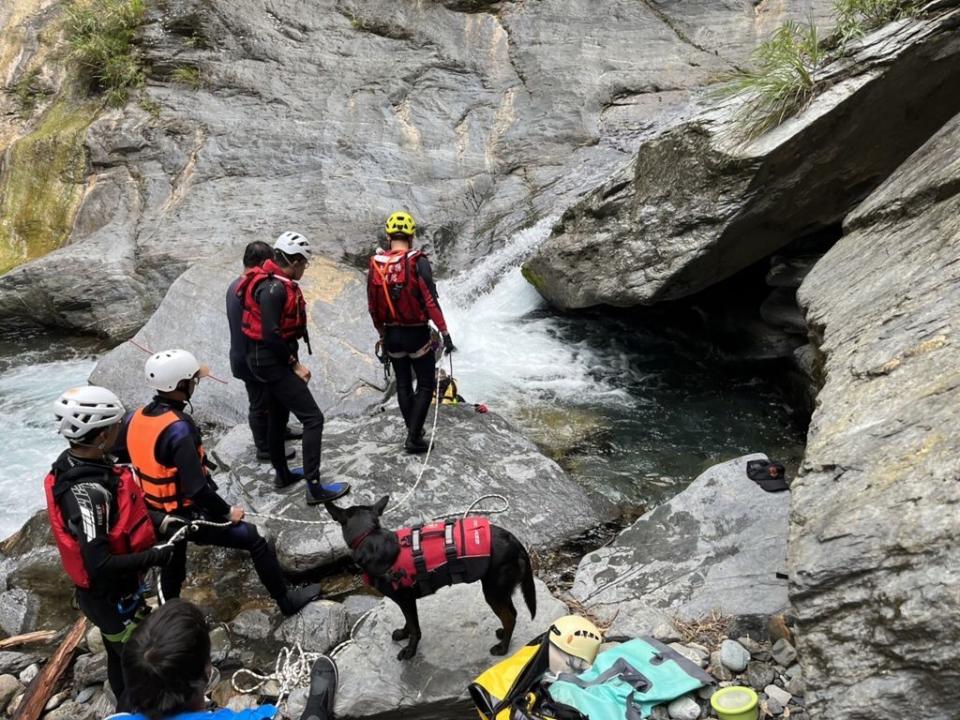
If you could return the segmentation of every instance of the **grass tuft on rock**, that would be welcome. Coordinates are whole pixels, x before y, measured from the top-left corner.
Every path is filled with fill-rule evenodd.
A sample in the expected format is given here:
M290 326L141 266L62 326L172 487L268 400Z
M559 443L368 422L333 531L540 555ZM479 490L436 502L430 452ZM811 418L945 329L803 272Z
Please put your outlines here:
M864 35L868 32L895 20L915 15L919 12L919 4L914 0L835 0L833 8L836 25L837 42L841 46Z
M146 9L144 0L74 0L65 9L65 27L70 59L73 63L81 86L91 94L103 95L109 105L120 106L125 103L131 91L144 85L145 73L142 57L136 42L137 31L143 21Z
M775 127L800 110L812 95L815 84L814 73L824 62L825 54L821 47L818 30L814 24L805 24L789 21L776 30L771 37L760 45L754 52L754 67L732 75L721 90L722 94L743 96L745 101L738 112L737 119L748 138L752 139Z
M173 70L170 76L170 80L175 83L187 86L195 90L199 89L203 84L202 78L199 68L192 66L182 66Z

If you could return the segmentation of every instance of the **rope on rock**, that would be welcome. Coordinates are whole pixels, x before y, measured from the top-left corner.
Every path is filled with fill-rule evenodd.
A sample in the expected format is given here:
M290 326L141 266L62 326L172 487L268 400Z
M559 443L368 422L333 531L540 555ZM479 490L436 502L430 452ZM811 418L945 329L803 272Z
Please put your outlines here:
M491 515L505 512L510 509L510 504L505 496L498 494L486 494L476 499L463 513L457 512L439 515L432 518L434 521L458 516L464 518L473 512L475 507L485 500L492 498L502 501L502 507L494 509L480 511L485 515Z
M434 415L428 448L414 484L401 498L389 508L385 510L382 515L386 515L393 512L403 505L412 495L419 485L421 481L425 471L428 466L434 443L439 412L439 408L442 403L442 399L437 391L437 395L435 403L435 410ZM435 386L438 391L439 385L439 370L435 376ZM451 378L453 370L452 357L449 353L447 356L450 362Z
M249 694L259 691L272 681L276 682L278 686L276 705L279 709L293 689L309 684L313 665L324 653L303 651L301 643L297 642L293 648L287 647L281 648L276 660L273 672L265 675L257 673L246 668L237 669L231 677L231 684L234 690L242 694ZM248 687L239 685L239 676L248 676L256 682Z

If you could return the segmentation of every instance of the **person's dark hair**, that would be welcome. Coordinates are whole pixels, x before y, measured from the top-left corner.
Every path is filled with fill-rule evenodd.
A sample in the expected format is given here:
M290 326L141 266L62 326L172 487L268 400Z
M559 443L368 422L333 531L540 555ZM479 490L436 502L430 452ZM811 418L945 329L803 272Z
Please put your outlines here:
M247 245L244 252L243 261L244 267L248 269L259 266L268 259L273 257L274 251L268 243L261 241L253 241Z
M191 603L178 599L172 599L148 616L134 632L125 645L122 658L124 680L131 711L141 713L151 720L161 720L170 716L193 710L195 701L202 696L208 680L206 674L210 658L211 648L207 623L201 611Z

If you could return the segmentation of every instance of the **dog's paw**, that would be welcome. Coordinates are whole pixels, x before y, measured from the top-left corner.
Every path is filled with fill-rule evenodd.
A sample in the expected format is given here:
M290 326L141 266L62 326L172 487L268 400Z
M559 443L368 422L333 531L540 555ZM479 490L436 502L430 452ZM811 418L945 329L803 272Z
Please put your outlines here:
M504 629L502 628L498 628L495 633L497 638L497 639L501 640L503 639Z
M496 656L501 656L506 654L508 649L508 643L501 642L495 645L490 648L490 654Z
M395 629L392 633L391 637L393 641L401 641L409 638L409 630L405 627L403 628Z
M411 659L416 653L416 648L408 645L400 650L396 658L401 661Z

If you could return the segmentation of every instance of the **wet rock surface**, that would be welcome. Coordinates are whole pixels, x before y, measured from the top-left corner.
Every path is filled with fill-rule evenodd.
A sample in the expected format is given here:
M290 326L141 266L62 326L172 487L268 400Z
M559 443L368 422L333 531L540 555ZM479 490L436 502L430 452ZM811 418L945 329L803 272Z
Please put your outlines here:
M624 603L636 603L688 617L705 615L714 610L740 618L745 624L766 622L767 616L787 608L787 581L782 576L786 566L789 492L767 493L745 475L746 461L766 457L758 454L745 456L716 465L699 476L685 491L642 517L619 535L613 543L583 557L571 593L582 603L611 614Z
M383 521L385 527L396 528L430 520L439 515L462 514L478 499L491 493L502 495L510 505L508 511L490 516L493 522L509 530L531 549L549 549L613 516L614 510L606 501L588 496L552 461L545 457L509 423L493 413L477 414L470 406L441 406L433 451L419 484L412 492L424 459L401 451L405 430L399 411L391 405L386 411L373 416L329 423L325 429L321 477L326 481L351 481L352 493L337 504L371 504L384 495L390 495L393 504L406 499L394 512L392 503ZM251 511L322 524L300 525L253 517L253 521L275 537L279 557L287 570L306 570L348 557L339 527L321 506L305 506L303 485L295 485L281 492L274 492L272 467L255 459L248 429L241 426L229 432L213 451L222 468L222 492ZM501 501L491 498L477 506L477 510L501 508ZM428 422L428 434L433 421L433 407Z
M960 697L960 680L956 672L960 634L956 508L960 502L958 437L960 426L960 363L955 345L960 306L960 173L956 151L960 138L960 118L953 119L856 210L845 222L846 234L808 275L798 293L824 364L825 380L811 424L802 475L794 482L790 554L791 595L803 629L797 643L812 716L885 720L906 717L954 717Z
M228 286L242 271L242 249L235 254L195 265L174 282L157 311L131 341L123 343L100 359L89 380L113 389L128 408L138 407L151 399L153 393L145 384L143 366L150 353L171 348L186 348L202 363L208 364L214 377L204 380L194 396L194 418L226 428L247 421L248 401L243 382L232 377L229 361L230 335L225 313L225 297ZM381 368L373 352L377 337L366 311L366 276L355 269L315 257L301 282L307 304L313 355L301 341L301 360L314 372L310 387L322 411L328 416L358 412L380 401L385 388Z
M357 628L352 641L336 656L342 681L335 710L337 717L353 718L407 717L419 720L446 720L452 717L468 717L472 706L466 693L467 685L481 672L500 659L489 654L489 648L496 643L495 630L500 627L499 621L483 599L479 583L449 587L417 602L423 635L416 655L411 660L399 661L395 656L406 641L398 643L391 639L392 630L404 625L398 605L386 599ZM517 625L509 652L513 652L526 642L543 632L550 622L568 612L563 604L551 596L543 583L537 581L537 616L533 621L518 592L514 599L518 612Z

